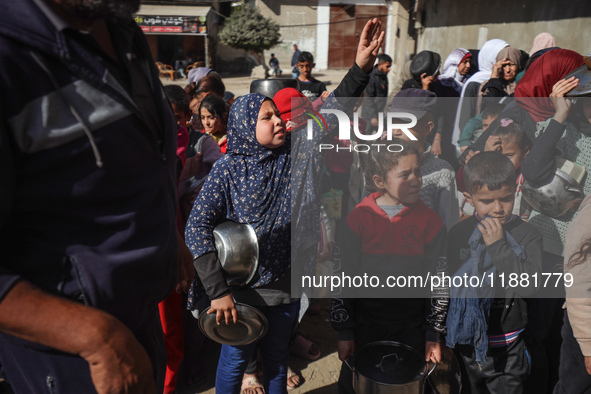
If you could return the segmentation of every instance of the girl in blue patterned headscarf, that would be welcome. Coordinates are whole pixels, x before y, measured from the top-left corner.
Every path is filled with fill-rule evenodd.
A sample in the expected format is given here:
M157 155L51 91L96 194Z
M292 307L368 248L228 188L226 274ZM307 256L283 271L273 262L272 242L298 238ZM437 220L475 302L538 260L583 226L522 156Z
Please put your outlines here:
M286 386L286 380L289 339L299 311L299 302L293 302L290 295L291 209L290 171L291 167L290 146L284 124L273 101L260 94L251 94L241 97L233 104L228 121L228 148L226 156L216 162L192 209L186 228L186 242L196 260L195 265L205 291L212 301L211 311L217 313L218 322L236 320L233 296L237 301L255 306L265 314L269 322L269 332L261 341L266 393L283 392ZM258 275L252 288L230 291L217 258L212 229L224 219L251 224L256 232L259 246L259 266ZM243 346L223 345L217 372L216 392L221 393L239 391L244 371L256 344ZM200 297L200 282L196 279L189 295L189 309Z

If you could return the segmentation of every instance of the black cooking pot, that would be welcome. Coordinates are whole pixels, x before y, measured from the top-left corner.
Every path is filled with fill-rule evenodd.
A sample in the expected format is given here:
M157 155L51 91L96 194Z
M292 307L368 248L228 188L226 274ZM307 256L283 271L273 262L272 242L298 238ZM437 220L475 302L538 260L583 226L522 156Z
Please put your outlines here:
M289 87L296 89L298 89L298 82L294 79L278 78L276 79L260 79L252 81L250 87L250 93L259 93L264 95L272 99L277 92L282 89Z
M370 343L362 347L355 355L352 362L352 367L346 360L345 362L353 370L353 388L357 394L423 394L425 381L438 364L436 364L429 370L424 357L419 351L407 345L392 341L379 341Z
M413 59L410 66L410 73L416 78L420 78L421 75L425 73L429 76L435 75L439 68L441 63L441 58L439 54L431 51L425 50L417 54Z

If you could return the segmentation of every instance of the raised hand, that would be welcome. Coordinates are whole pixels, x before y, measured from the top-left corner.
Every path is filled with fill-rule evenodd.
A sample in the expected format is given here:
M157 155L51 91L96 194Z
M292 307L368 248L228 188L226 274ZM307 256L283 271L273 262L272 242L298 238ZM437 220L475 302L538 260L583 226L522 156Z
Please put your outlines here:
M568 79L562 79L555 83L553 87L552 91L549 96L556 110L556 112L553 118L560 123L563 123L566 119L570 110L572 102L568 99L564 98L565 94L577 86L579 82L579 79L576 79L574 76Z
M384 40L385 32L381 31L381 23L376 17L366 23L359 40L355 62L362 70L368 73L372 70L380 48Z

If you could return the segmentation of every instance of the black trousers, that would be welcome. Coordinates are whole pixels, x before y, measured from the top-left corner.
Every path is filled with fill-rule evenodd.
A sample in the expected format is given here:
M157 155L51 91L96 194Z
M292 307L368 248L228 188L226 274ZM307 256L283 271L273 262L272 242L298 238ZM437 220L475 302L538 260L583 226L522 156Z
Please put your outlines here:
M591 376L586 371L583 354L577 341L574 337L572 328L568 318L568 313L564 312L564 323L562 327L562 342L560 358L559 375L559 381L554 390L554 394L576 394L591 393Z
M456 355L461 359L462 371L468 377L467 381L469 385L468 390L463 389L462 392L468 392L472 394L522 394L529 369L529 364L524 340L521 335L519 339L505 347L499 348L489 348L485 364L477 364L473 346L463 345L456 346Z

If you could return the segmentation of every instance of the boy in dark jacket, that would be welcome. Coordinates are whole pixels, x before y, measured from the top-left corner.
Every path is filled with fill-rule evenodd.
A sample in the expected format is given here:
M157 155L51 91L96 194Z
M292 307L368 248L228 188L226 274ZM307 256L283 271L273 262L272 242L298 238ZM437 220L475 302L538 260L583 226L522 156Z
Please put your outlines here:
M378 126L378 113L384 110L389 87L387 75L391 68L392 64L392 58L385 54L380 54L378 57L378 63L373 70L368 85L364 91L366 99L362 109L362 118L372 125L369 129L376 130Z
M465 198L475 207L475 215L454 226L449 233L448 258L450 272L454 272L450 294L450 306L446 322L447 330L446 345L455 348L465 367L472 393L522 393L529 366L522 333L527 322L527 303L523 297L529 297L536 291L534 278L541 275L542 236L534 227L512 214L515 196L515 170L510 160L499 152L490 151L476 155L464 166ZM460 277L469 278L458 286Z

